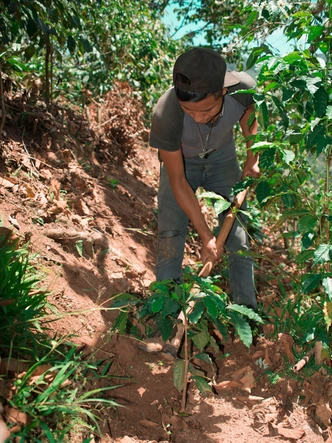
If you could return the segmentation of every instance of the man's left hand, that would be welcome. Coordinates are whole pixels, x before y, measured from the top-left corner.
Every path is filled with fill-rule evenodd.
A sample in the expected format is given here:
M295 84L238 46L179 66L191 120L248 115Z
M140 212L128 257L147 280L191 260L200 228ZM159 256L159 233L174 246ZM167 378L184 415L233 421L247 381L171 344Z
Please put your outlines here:
M242 175L242 179L243 179L248 176L258 178L260 177L259 158L258 155L256 155L249 159L247 159L244 165Z

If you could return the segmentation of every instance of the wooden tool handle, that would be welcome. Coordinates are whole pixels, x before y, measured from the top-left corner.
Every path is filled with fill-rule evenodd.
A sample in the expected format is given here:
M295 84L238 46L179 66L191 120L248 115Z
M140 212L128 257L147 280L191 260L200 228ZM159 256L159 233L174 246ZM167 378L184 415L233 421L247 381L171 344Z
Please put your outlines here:
M219 250L224 247L227 238L235 220L236 215L231 208L227 214L224 220L219 233L216 240L217 249ZM208 277L214 265L214 260L209 256L199 274L200 277ZM243 203L245 199L247 192L247 187L246 189L237 194L234 200L232 207L239 209Z

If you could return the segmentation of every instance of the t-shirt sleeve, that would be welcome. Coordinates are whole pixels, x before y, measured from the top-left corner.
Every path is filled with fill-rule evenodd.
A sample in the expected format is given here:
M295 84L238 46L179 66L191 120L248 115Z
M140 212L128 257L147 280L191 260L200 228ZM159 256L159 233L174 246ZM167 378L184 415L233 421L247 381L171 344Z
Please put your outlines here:
M183 128L183 121L184 113L179 104L175 94L174 88L171 88L162 95L158 101L153 113L152 118L149 143L151 147L168 151L176 151L181 149L181 139Z
M254 103L253 97L253 93L242 93L237 91L248 89L256 89L256 83L254 79L250 75L245 72L237 72L240 77L240 83L236 85L229 88L228 90L228 94L241 104L246 108L247 108Z

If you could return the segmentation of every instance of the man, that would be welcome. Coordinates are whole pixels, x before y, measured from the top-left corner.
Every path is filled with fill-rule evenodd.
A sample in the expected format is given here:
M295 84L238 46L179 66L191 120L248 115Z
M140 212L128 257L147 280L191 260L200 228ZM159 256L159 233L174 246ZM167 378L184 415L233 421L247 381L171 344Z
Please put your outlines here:
M217 250L215 237L208 226L202 213L195 192L200 187L220 195L233 202L232 188L242 177L259 175L258 155L254 155L250 148L252 140L246 138L256 133L257 127L256 120L249 126L250 117L254 110L254 103L252 94L239 91L253 88L256 84L249 75L243 72L228 72L225 61L217 52L206 48L195 48L182 54L176 61L173 72L174 87L168 90L159 100L153 114L150 139L150 145L158 149L162 164L158 198L158 254L156 270L157 281L172 279L177 283L181 282L183 256L189 218L198 232L202 243L201 258L203 265L210 255L215 262L220 259L222 251ZM257 309L253 273L253 260L235 253L240 250L249 250L249 243L245 228L245 217L240 214L241 222L235 221L225 245L229 258L230 284L233 302ZM247 146L247 158L241 173L237 158L233 134L233 126L239 121ZM218 223L222 224L224 215L220 214Z

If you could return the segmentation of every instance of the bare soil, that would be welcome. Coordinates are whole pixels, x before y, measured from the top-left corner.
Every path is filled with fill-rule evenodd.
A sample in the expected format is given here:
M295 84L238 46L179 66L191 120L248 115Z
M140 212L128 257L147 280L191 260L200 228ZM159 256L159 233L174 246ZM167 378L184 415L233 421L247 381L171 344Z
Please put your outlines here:
M0 179L1 216L5 225L23 240L30 240L32 252L39 254L39 263L46 276L44 284L50 292L49 301L62 313L52 325L53 331L63 336L73 334L73 340L90 356L112 362L111 373L115 384L122 385L111 391L113 397L122 407L103 412L101 419L102 437L94 436L95 442L139 443L165 442L184 443L240 443L294 441L305 443L330 442L331 397L332 391L329 377L321 373L294 374L290 369L295 362L292 338L285 333L276 337L273 333L273 318L264 328L264 332L248 350L234 335L222 342L219 353L211 349L215 363L214 369L200 365L215 385L213 394L201 395L192 383L189 388L186 415L180 412L181 395L173 386L173 369L175 360L165 354L149 354L137 349L137 340L130 336L120 336L111 331L117 312L109 308L114 295L126 292L147 296L149 285L153 281L156 250L156 200L159 172L159 163L156 151L148 147L141 107L132 97L130 89L125 85L118 85L100 104L93 102L83 112L57 104L49 113L39 101L32 105L21 93L8 93L6 124L1 136ZM259 303L267 309L279 296L278 283L268 262L259 261L256 276ZM270 245L268 237L262 245L253 245L275 262L287 261L287 253L279 242ZM197 259L198 246L192 238L186 247L186 264L193 265ZM78 437L72 436L69 441L80 441Z

